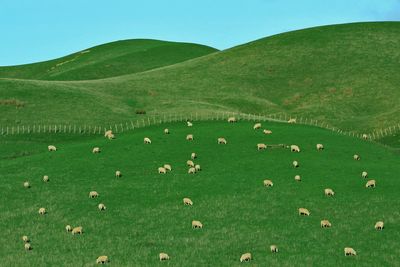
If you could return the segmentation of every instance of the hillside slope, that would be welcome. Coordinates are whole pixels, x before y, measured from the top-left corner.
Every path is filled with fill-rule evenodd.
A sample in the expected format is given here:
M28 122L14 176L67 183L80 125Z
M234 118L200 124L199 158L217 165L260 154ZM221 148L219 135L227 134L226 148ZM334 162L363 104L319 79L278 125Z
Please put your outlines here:
M0 67L0 78L14 78L29 79L52 80L80 80L97 79L135 73L181 62L190 59L218 51L213 48L197 44L170 42L154 40L136 39L113 42L90 48L58 59L26 65L6 67Z

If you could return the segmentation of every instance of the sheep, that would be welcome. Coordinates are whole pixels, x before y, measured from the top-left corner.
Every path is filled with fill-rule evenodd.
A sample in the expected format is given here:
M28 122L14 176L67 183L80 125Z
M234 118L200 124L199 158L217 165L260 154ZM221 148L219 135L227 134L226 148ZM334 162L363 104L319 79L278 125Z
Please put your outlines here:
M49 181L49 177L46 175L44 176L43 177L43 182L48 182Z
M186 136L186 140L191 141L194 139L193 136L193 134L189 134Z
M300 152L300 150L299 146L295 145L291 145L290 148L292 152Z
M277 253L278 251L278 247L275 245L271 245L270 247L270 251L273 253Z
M28 251L32 249L31 244L29 243L25 243L24 246L25 250L27 250Z
M259 129L262 127L261 123L257 123L255 124L254 124L253 128L254 130Z
M330 228L331 226L331 222L330 224L329 220L323 219L325 220L321 220L320 224L321 228Z
M345 247L344 250L345 257L346 256L356 256L356 252L353 248L349 247Z
M227 144L227 142L225 138L221 137L217 139L217 143L220 144Z
M72 230L72 229L71 225L66 225L65 229L67 232L71 232Z
M99 203L101 204L98 204L98 209L101 211L105 211L106 209L106 207L103 203Z
M30 188L30 183L27 181L26 180L23 184L24 187L26 188Z
M160 261L169 260L170 258L168 254L164 253L159 253L159 257Z
M198 164L196 164L195 167L196 172L199 171L201 171L201 166Z
M296 160L292 162L292 165L296 168L300 167L299 166L299 164Z
M187 121L187 125L188 127L192 127L193 125L193 123L189 121Z
M57 148L53 145L49 145L48 147L48 151L51 151L49 152L53 151L57 151Z
M165 169L168 171L172 171L172 168L170 164L164 164L163 168L164 166L164 170Z
M297 181L301 181L301 176L299 175L295 175L294 179Z
M121 171L117 170L115 173L115 177L120 178L122 176Z
M365 187L368 188L372 188L370 187L374 188L376 185L376 181L374 180L370 180L366 183Z
M193 204L192 200L189 198L183 198L183 202L185 206L186 205L192 206Z
M106 131L105 132L104 137L108 137L113 134L112 131L113 130L108 130Z
M97 154L95 153L100 153L100 148L98 147L94 147L92 151L92 153Z
M360 160L360 156L356 154L354 156L353 154L353 159L359 161Z
M99 197L99 195L96 191L92 191L90 192L89 193L89 198L95 198Z
M296 122L296 119L294 118L290 118L288 121L288 123L293 124L297 123Z
M189 167L188 174L195 174L196 173L196 169L194 167L191 167L190 169Z
M228 120L229 123L233 123L237 122L237 119L234 117L229 117Z
M264 186L267 187L272 187L273 186L273 182L271 180L267 179L263 181Z
M326 196L334 196L334 194L335 194L333 190L329 188L325 188L327 189L324 189L324 192Z
M247 262L251 260L252 260L252 256L251 253L245 253L243 254L242 254L240 258L240 262Z
M29 243L30 241L28 237L29 236L24 235L23 237L22 235L22 239L25 243Z
M163 167L159 167L158 169L158 173L161 174L166 174L167 172L165 168Z
M192 222L192 228L195 229L202 229L203 227L203 225L200 221L194 220Z
M153 142L149 139L151 138L145 137L144 140L144 144L150 144Z
M363 171L362 174L362 178L367 178L368 177L368 173L365 171Z
M164 129L164 134L169 134L170 133L168 128Z
M299 208L298 211L299 215L311 216L310 215L310 211L309 213L308 209L304 208Z
M318 150L323 150L324 148L325 147L321 144L317 144L316 147L317 150L320 151Z
M193 161L191 160L189 160L185 163L187 163L187 166L192 167L194 167L195 166Z
M272 134L272 131L270 130L264 129L263 132L264 134L269 135L267 134Z
M83 227L81 226L77 226L79 227L74 227L71 232L73 234L71 235L79 234L83 234Z
M258 143L260 144L257 144L257 149L260 150L266 149L268 147L264 144L262 143Z
M377 230L382 230L384 227L384 222L382 221L378 221L377 223L376 221L375 228Z
M42 215L46 214L46 209L42 207L42 209L41 207L38 212L41 216Z
M110 134L109 136L108 134L108 139L110 140L115 139L115 135L114 134Z
M368 139L368 135L367 134L363 134L362 137L365 141L366 140Z
M194 153L191 153L191 158L193 161L196 157L197 159L197 157L196 153L192 152Z
M96 260L96 264L104 264L108 262L109 262L108 256L102 255L103 256L99 256Z

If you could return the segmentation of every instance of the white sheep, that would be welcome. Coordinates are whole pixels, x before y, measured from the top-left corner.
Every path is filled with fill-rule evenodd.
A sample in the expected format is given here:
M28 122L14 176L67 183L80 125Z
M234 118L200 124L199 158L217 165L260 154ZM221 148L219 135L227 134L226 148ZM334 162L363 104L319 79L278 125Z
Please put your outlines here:
M263 133L267 135L272 134L272 131L270 130L265 129L264 128Z
M301 176L299 175L295 175L294 179L297 181L301 181Z
M376 221L375 228L377 230L382 230L384 227L384 222L382 221L378 221L377 223Z
M300 150L299 146L295 145L291 145L290 148L292 152L300 152Z
M43 181L46 182L50 181L49 180L49 176L48 175L44 175L43 177Z
M263 181L264 186L267 187L272 187L273 186L273 182L271 180L267 179Z
M115 177L120 178L122 175L121 171L117 170L115 173Z
M203 225L200 221L194 220L192 222L192 228L195 229L199 228L199 229L203 228Z
M96 259L96 264L104 264L108 262L109 262L108 256L104 255L100 256Z
M193 125L193 123L189 121L187 121L187 125L188 127L192 127Z
M99 196L98 192L94 191L90 191L89 194L89 198L95 198L99 197Z
M186 205L192 206L193 204L192 200L189 198L183 198L183 202L185 206Z
M294 124L298 121L294 118L290 118L288 121L288 123L293 124Z
M353 159L358 161L359 159L360 161L360 156L356 154L354 156L353 154Z
M186 140L191 141L194 139L193 136L193 134L189 134L186 136Z
M268 147L264 144L262 143L258 143L260 144L257 144L257 149L260 150L266 149Z
M161 174L166 174L167 172L165 168L163 167L159 167L158 169L158 173Z
M29 243L25 243L24 246L25 250L27 250L28 251L32 249L31 244Z
M187 163L187 166L192 167L196 166L195 165L193 161L191 160L189 160L185 163Z
M308 209L304 208L299 208L298 211L299 215L311 216L310 215L310 213Z
M217 139L218 144L227 144L227 142L225 138L221 137Z
M278 247L275 245L271 245L270 247L270 251L273 253L277 253L278 251Z
M300 167L299 166L299 164L296 160L292 162L292 165L296 168Z
M329 188L325 188L327 189L324 189L324 192L326 196L334 196L334 194L335 194L333 190Z
M257 123L255 124L254 124L253 128L254 130L259 129L262 127L261 123Z
M363 171L362 174L362 178L367 178L368 177L368 173L365 171Z
M169 260L170 258L168 254L164 253L159 253L159 257L160 261Z
M196 172L199 171L201 171L201 166L198 164L196 164L195 167Z
M330 224L329 220L321 220L320 224L321 228L330 228L331 226L331 222Z
M366 140L368 139L368 135L367 134L363 134L362 137L365 141Z
M55 151L58 149L53 145L49 145L48 147L48 151Z
M164 164L163 168L164 166L164 170L165 169L168 171L172 171L172 168L170 164Z
M365 187L368 188L372 187L373 189L376 185L376 181L374 180L370 180L366 183Z
M105 132L104 137L108 137L113 134L112 131L113 130L108 130L106 131Z
M42 207L41 207L38 212L40 215L43 215L47 213L46 209Z
M98 209L101 211L105 211L106 209L106 207L103 203L99 203L101 204L98 204Z
M94 147L92 151L92 153L97 154L95 153L100 153L100 148L98 147Z
M237 122L237 119L234 117L229 117L228 120L229 123L233 123Z
M72 229L71 225L66 225L65 229L67 232L71 232L72 230Z
M170 133L168 128L164 129L164 134L169 134Z
M110 140L115 139L115 135L114 134L110 134L109 136L108 134L108 139Z
M150 144L153 142L149 139L151 138L145 137L144 140L144 144Z
M346 256L356 256L356 252L353 248L349 247L345 247L344 250L345 257Z
M24 187L26 188L30 188L30 183L27 181L26 180L23 184Z
M243 254L242 254L240 258L240 262L247 262L251 260L252 260L252 256L251 253L245 253Z
M195 174L196 173L196 169L193 167L192 167L188 169L188 174Z
M25 243L29 243L30 241L28 237L29 236L24 235L23 237L22 235L22 239Z
M77 226L79 227L74 227L71 232L73 234L71 235L79 234L83 234L83 227L81 226Z
M325 147L321 144L317 144L316 147L318 151L321 150L325 149L323 148Z
M193 160L197 158L197 157L196 153L192 152L194 153L191 153L191 159Z

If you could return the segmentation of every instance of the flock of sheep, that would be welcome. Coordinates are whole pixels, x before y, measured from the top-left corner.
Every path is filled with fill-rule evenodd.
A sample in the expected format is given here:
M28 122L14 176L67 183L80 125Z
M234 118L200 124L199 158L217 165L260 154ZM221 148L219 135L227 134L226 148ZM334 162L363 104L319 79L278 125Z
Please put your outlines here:
M188 167L188 174L194 174L197 172L201 171L201 166L193 162L197 157L196 153L193 152L186 164ZM72 227L71 225L66 225L65 230L73 235L79 234L83 234L83 227L81 226ZM172 171L172 166L167 163L157 169L159 174L165 174ZM22 239L24 243L25 250L30 251L32 247L28 236L24 235ZM345 246L344 251L345 256L356 256L357 254L353 248ZM104 264L110 261L107 255L101 255L96 260L96 264ZM248 252L241 255L240 262L246 262L252 260L252 254ZM320 228L328 228L333 226L328 219L324 219L320 221ZM193 220L191 225L193 229L203 229L203 223L197 220ZM300 147L297 145L282 145L282 147L290 148L291 151L295 153L300 153ZM298 208L298 214L301 216L310 216L310 211L306 208ZM333 197L336 193L330 188L324 189L324 194L328 197ZM167 253L161 252L159 255L159 260L163 261L171 259ZM365 186L367 188L373 188L377 185L375 180L368 180ZM380 230L384 229L384 221L378 221L375 225L375 230ZM111 130L105 132L104 138L113 139L116 137ZM270 188L274 186L273 180L265 179L263 185ZM190 198L186 197L183 200L183 204L187 206L193 206L193 202ZM268 145L262 143L256 144L257 150L262 150L267 149ZM217 144L227 145L227 140L223 137L219 137L217 140ZM99 194L95 191L91 191L89 194L89 198L98 198ZM271 245L269 250L273 253L277 253L279 248L275 245ZM97 208L101 211L105 211L106 207L103 203L99 203ZM48 151L52 152L57 151L57 148L53 145L48 145ZM41 207L38 212L40 215L44 216L47 212L45 208ZM262 128L262 123L256 123L253 127L254 131ZM319 151L323 151L325 147L321 144L317 144L315 148ZM195 140L193 134L188 134L185 139L189 141ZM227 119L229 123L234 123L238 121L234 116ZM94 147L92 153L96 154L101 152L100 147ZM151 144L152 142L150 138L146 137L143 140L145 144ZM30 184L29 181L25 181L22 185L26 188L30 188ZM267 135L272 134L272 130L264 129L263 133ZM121 171L117 170L114 175L118 178L122 176ZM293 167L297 168L301 165L296 161L293 161ZM368 173L364 170L361 175L364 178L368 178ZM49 177L46 175L43 176L43 182L49 182ZM300 175L297 175L293 178L297 181L301 181ZM353 159L358 161L361 157L358 155L354 155ZM296 123L296 119L290 119L287 123ZM164 129L164 134L170 134L169 129ZM186 126L192 127L193 123L188 121Z

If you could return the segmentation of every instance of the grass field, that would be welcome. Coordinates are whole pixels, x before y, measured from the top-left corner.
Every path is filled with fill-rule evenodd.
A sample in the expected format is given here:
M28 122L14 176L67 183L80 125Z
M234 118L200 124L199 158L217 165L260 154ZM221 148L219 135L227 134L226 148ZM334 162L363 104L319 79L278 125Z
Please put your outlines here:
M251 122L240 121L236 124L221 122L195 122L191 129L183 123L173 123L138 129L131 133L118 135L116 140L106 140L102 137L74 137L57 135L0 136L0 143L3 148L0 163L0 208L2 212L0 223L3 232L0 238L0 266L93 266L97 257L104 254L109 256L111 266L239 266L239 256L246 252L252 252L254 259L249 266L395 266L400 264L399 190L398 175L400 171L399 157L380 145L313 127L264 122L262 127L273 130L273 135L265 135L260 131L253 131ZM303 151L296 153L280 148L257 151L256 144L261 142L269 144L298 144ZM199 154L195 162L202 165L202 171L194 175L187 174L186 162L192 152ZM84 235L74 237L63 229L67 224L83 226ZM376 189L365 189L366 180L360 177L365 169L377 183ZM28 252L24 251L21 235L29 235L34 250ZM172 164L172 172L162 175L157 173L157 168L165 163ZM347 246L352 247L357 251L357 257L344 257L343 248ZM205 225L202 230L191 230L191 220L199 220ZM299 207L308 208L312 214L308 217L301 217L296 213ZM161 252L167 252L171 257L170 261L160 263L157 256ZM381 219L386 223L384 231L376 231L373 224ZM320 229L321 219L329 219L332 225L331 229ZM191 207L182 205L182 197L190 197L195 204ZM331 187L337 194L333 197L325 197L323 189ZM95 189L101 196L97 199L89 199L88 192ZM268 178L274 182L274 187L263 188L263 180ZM273 255L268 251L271 244L279 246L279 253ZM228 145L217 145L216 139L221 136L227 139ZM58 152L49 153L46 148L50 143L57 146ZM44 217L38 214L39 207L45 207L49 212ZM97 208L98 203L104 203L108 209L101 213ZM316 151L315 146L318 142L324 144L325 151ZM97 145L103 150L98 154L92 154L91 149ZM153 140L151 145L143 145L145 135ZM195 141L186 141L185 136L190 133L194 134ZM123 177L116 179L114 174L116 170L122 170ZM301 166L296 169L292 167L292 160L298 160ZM33 186L26 190L22 185L26 179ZM51 180L45 184L40 178L48 174ZM294 181L295 174L301 174L302 182ZM361 156L360 162L352 160L355 153ZM170 129L171 135L162 134L165 127Z

